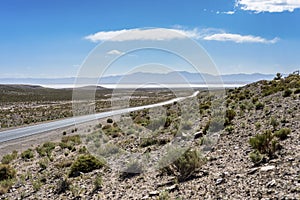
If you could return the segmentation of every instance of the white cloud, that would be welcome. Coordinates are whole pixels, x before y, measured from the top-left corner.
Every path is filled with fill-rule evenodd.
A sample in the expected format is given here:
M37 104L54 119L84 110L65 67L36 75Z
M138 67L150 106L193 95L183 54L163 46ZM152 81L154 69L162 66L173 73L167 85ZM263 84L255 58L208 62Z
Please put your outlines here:
M236 7L238 7L243 10L247 10L257 12L255 13L266 12L282 12L286 11L293 12L295 9L300 8L300 0L236 0Z
M84 38L93 42L106 41L123 41L144 40L149 40L158 41L167 40L178 39L182 39L187 37L197 39L200 37L199 33L197 29L190 30L170 29L152 28L154 29L126 29L114 31L101 31L87 36Z
M112 51L108 51L107 54L110 55L121 55L125 53L118 50L110 50Z
M106 31L108 32L103 31L95 33L85 37L85 39L89 40L93 42L104 41L113 41L117 42L122 41L145 40L153 40L157 41L177 39L183 39L188 38L205 40L218 41L228 41L238 43L260 43L271 44L275 43L280 39L276 38L270 40L266 39L259 36L245 35L236 34L228 33L221 29L208 28L199 30L197 29L187 30L189 29L179 29L179 25L177 29L164 29L157 28L151 29L126 29L114 31ZM125 53L115 49L106 53L109 55L121 55Z
M221 13L231 15L235 14L235 11L228 11L224 12Z
M243 35L227 33L215 33L217 34L208 35L203 37L204 40L217 41L229 41L237 43L260 43L271 44L275 43L280 39L276 38L272 39L273 40L268 40L264 38L257 36L247 35Z

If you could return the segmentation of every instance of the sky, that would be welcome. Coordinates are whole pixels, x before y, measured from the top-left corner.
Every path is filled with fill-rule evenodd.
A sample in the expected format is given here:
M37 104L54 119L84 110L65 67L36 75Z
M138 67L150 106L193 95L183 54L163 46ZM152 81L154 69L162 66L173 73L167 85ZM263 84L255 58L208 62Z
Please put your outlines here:
M0 78L43 78L72 77L77 76L80 70L93 51L105 43L111 43L111 48L108 52L100 51L104 57L121 58L113 64L106 74L126 74L137 66L149 63L159 63L175 70L192 71L186 62L168 52L147 49L128 53L122 51L122 46L130 44L144 44L150 41L154 43L167 42L176 45L176 41L190 39L196 42L216 65L217 69L221 74L244 73L262 73L273 74L277 72L290 73L300 68L300 0L166 0L79 0L1 0L0 5ZM184 53L198 57L197 50L186 48ZM164 29L174 31L174 34L160 32ZM103 64L99 61L99 65Z

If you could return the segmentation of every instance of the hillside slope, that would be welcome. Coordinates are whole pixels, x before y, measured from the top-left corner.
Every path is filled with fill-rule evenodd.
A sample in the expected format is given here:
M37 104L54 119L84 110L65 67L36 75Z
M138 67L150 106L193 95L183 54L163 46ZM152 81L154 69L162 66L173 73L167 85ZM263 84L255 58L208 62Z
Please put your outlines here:
M300 199L300 75L291 75L287 78L270 81L261 81L236 89L228 90L225 101L226 111L223 120L213 118L212 106L214 98L203 92L199 94L200 124L199 119L192 121L190 113L185 117L185 110L177 104L166 106L167 117L164 123L160 124L160 119L154 122L149 122L149 114L147 110L131 113L130 117L136 124L128 130L122 129L111 119L96 125L91 133L82 134L81 138L77 136L64 136L60 143L49 143L21 154L16 153L6 157L2 162L10 164L5 166L7 170L0 170L2 198L11 199L23 198L30 199ZM108 156L117 155L122 161L126 158L115 146L119 146L126 150L147 155L153 154L177 138L183 140L193 136L190 146L184 154L176 161L165 165L159 170L141 173L152 163L132 161L128 163L125 172L112 169L107 163ZM103 149L100 143L95 143L96 149L92 152L97 152L101 157L94 158L87 151L92 149L90 141L98 141L100 137L108 142L107 148ZM153 136L140 142L135 132L143 131L143 126L153 130ZM209 135L215 129L220 136L215 144ZM177 124L179 119L185 119L180 129ZM220 123L224 123L224 128L217 129ZM203 152L201 157L196 152ZM3 163L0 168L4 168Z

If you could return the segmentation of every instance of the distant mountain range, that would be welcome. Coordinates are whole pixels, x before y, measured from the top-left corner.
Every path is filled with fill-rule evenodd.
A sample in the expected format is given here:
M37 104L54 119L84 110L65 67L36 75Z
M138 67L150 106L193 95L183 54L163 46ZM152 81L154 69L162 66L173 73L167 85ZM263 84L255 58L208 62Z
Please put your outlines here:
M96 83L101 84L116 84L120 83L125 84L137 84L148 83L171 84L182 84L189 83L193 84L216 83L220 83L220 80L222 80L224 84L245 84L261 80L271 80L276 76L273 74L262 74L258 73L250 74L234 74L222 75L219 77L214 75L206 74L192 73L184 71L179 71L177 72L171 72L163 74L157 73L151 73L139 72L131 74L126 75L122 75L108 76L101 78L98 82L98 78L81 78L79 83L88 84L92 84ZM39 85L62 84L74 84L76 80L74 76L69 78L0 78L0 84L32 84Z

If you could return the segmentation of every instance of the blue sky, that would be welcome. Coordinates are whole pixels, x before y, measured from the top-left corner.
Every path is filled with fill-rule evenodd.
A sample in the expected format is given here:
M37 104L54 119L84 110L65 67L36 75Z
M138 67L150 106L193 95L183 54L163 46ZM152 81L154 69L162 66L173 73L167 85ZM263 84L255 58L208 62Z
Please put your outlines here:
M130 0L126 1L108 0L89 0L85 1L71 0L25 0L1 0L0 5L0 78L7 77L68 77L75 76L87 55L98 45L121 31L139 30L146 27L156 27L174 29L192 37L196 41L205 49L215 63L222 74L237 73L274 73L279 72L288 73L300 68L300 8L300 0L270 0L187 0L183 1L165 0ZM115 65L109 73L114 74L126 73L134 65L152 61L146 56L160 58L156 62L165 62L164 64L173 65L176 70L189 70L184 64L161 52L137 52ZM122 53L116 48L110 55L117 55Z

